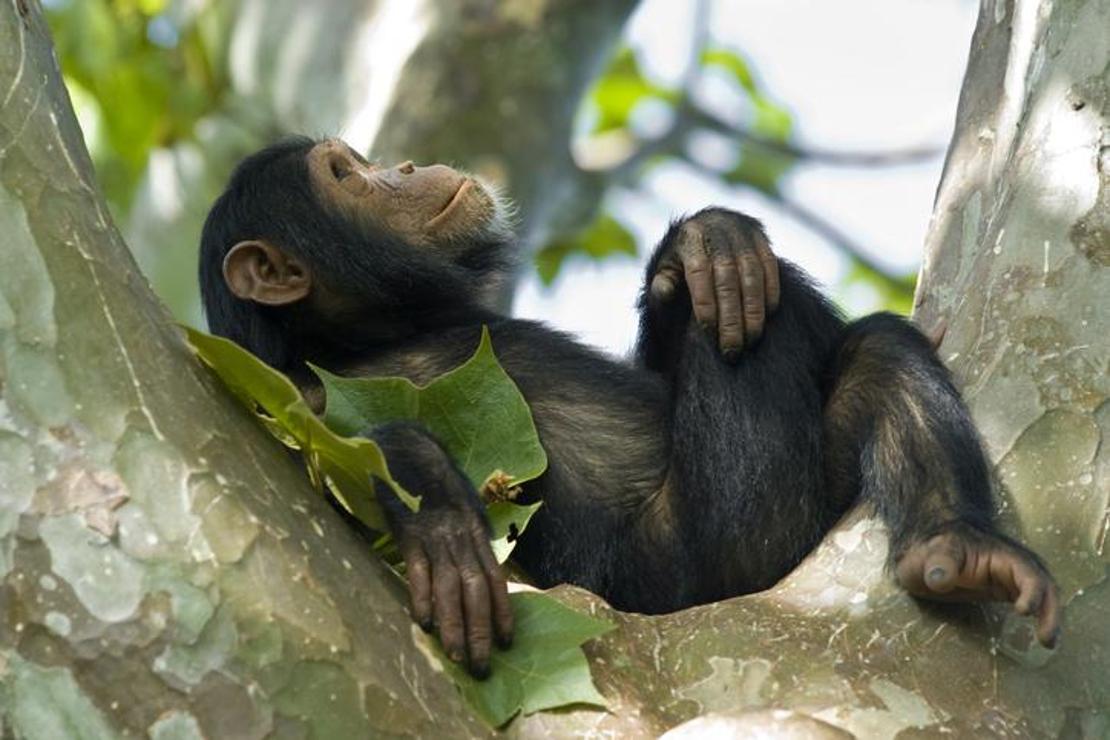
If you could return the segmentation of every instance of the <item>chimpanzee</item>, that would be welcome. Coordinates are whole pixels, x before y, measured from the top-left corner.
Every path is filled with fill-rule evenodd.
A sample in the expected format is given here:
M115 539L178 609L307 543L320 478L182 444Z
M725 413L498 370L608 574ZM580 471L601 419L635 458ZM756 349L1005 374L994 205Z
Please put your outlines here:
M404 376L421 385L466 361L487 325L498 357L530 405L550 467L524 489L523 499L546 502L521 538L514 557L540 586L571 582L596 592L621 609L657 614L767 588L790 572L859 496L872 505L890 529L893 574L910 593L929 599L1007 599L1021 614L1036 614L1038 640L1053 645L1061 619L1057 587L1037 556L995 529L988 466L968 412L928 340L906 321L885 313L846 323L798 267L774 257L759 222L723 208L708 208L672 224L649 261L640 307L640 331L632 363L613 360L540 323L506 317L494 309L516 258L503 200L480 181L442 165L378 167L338 140L292 138L245 158L208 215L201 241L199 274L209 326L291 376L319 409L322 394L306 360L343 375ZM491 645L511 640L512 620L504 579L492 555L478 495L432 435L414 423L394 423L366 431L384 450L392 473L407 490L423 496L422 509L411 514L379 483L374 484L406 563L413 616L424 628L436 627L447 654L481 676L488 670Z

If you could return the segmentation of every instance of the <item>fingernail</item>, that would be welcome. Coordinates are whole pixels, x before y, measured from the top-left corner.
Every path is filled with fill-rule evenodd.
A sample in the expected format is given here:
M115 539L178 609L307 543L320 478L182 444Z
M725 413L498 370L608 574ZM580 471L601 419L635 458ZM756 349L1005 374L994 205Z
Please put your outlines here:
M946 578L947 574L946 570L942 567L937 566L928 572L927 577L927 581L931 584L935 584L941 582Z

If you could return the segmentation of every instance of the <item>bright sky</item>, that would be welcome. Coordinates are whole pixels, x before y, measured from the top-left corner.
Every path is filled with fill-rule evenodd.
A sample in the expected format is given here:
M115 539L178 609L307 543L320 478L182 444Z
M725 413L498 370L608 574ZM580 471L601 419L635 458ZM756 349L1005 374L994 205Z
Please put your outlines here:
M766 88L795 115L796 143L827 149L878 151L948 145L978 2L964 0L713 0L709 30L715 43L737 48L753 61ZM807 165L795 169L784 185L788 192L869 248L873 258L903 273L916 270L942 165L942 156L923 164L866 170ZM645 253L655 243L672 217L713 203L738 208L764 221L778 254L800 264L826 285L836 285L847 264L832 247L759 196L722 187L688 167L670 166L654 171L644 193L619 193L612 202L612 212L635 232ZM647 253L639 261L614 259L599 265L580 259L566 265L555 285L547 289L531 274L518 289L515 314L543 320L611 352L624 353L634 340L636 319L633 308ZM681 73L689 52L689 34L675 31L689 28L693 2L645 0L630 24L628 41L650 52L640 56L650 75L671 82ZM839 297L854 315L874 309L874 298L864 289ZM702 92L713 97L712 80Z

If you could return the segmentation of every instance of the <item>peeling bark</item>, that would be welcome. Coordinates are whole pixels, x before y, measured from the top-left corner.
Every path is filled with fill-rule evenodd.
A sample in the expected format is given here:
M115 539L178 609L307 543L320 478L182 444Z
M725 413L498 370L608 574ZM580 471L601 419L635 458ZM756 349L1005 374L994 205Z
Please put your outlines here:
M960 104L956 128L938 194L916 301L916 314L924 325L948 324L941 354L962 382L996 468L1003 497L1003 516L1050 564L1069 603L1064 646L1040 671L1001 678L999 691L1021 695L1041 677L1052 679L1039 702L1046 714L1038 725L1048 733L1097 735L1110 729L1110 586L1107 582L1110 523L1110 346L1110 50L1110 3L1105 0L1031 1L986 0L982 6Z

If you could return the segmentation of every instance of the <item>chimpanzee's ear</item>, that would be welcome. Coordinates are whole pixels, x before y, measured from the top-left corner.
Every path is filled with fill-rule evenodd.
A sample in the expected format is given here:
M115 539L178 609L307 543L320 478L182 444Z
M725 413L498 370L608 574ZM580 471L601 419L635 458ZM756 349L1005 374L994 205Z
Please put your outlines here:
M279 306L293 303L305 298L311 290L311 274L303 263L265 241L250 240L237 243L229 251L223 260L223 273L226 284L233 294L239 298L266 305Z

